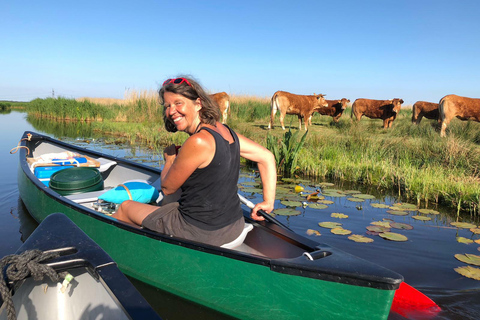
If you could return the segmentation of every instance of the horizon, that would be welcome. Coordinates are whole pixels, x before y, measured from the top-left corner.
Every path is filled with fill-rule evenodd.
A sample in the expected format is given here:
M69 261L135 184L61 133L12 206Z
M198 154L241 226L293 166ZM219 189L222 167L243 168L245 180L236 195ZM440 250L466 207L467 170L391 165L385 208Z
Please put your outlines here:
M403 98L405 105L412 105L417 101L437 102L448 93L479 99L480 45L478 40L480 1L403 1L395 3L381 1L321 3L316 0L293 4L287 1L257 1L236 3L183 1L179 3L143 0L133 3L125 1L88 2L68 3L57 1L39 3L34 1L1 3L0 8L5 15L0 23L2 48L0 55L0 101L28 102L36 98L60 97L77 99L82 97L123 99L127 90L157 90L164 79L184 75L192 75L210 93L223 91L236 96L270 97L278 90L299 94L326 94L327 99L349 98L352 104L358 98L381 99Z

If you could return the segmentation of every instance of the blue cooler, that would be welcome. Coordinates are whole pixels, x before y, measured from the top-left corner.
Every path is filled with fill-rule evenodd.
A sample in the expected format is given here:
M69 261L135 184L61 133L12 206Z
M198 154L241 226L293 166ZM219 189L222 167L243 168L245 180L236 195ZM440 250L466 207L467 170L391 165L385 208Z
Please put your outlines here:
M73 168L75 166L64 166L58 165L60 166L46 166L36 167L34 170L34 175L43 183L47 186L49 186L50 177L56 172L57 172L61 170L69 168Z

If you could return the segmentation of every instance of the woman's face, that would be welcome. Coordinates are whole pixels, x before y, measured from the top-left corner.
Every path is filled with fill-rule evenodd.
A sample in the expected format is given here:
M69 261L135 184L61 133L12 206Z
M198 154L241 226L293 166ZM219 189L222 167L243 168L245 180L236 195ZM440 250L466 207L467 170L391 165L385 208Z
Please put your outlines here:
M175 125L178 131L183 131L192 135L196 129L199 122L200 122L199 113L201 106L200 99L193 101L181 95L170 92L164 92L164 105L167 118L171 119Z

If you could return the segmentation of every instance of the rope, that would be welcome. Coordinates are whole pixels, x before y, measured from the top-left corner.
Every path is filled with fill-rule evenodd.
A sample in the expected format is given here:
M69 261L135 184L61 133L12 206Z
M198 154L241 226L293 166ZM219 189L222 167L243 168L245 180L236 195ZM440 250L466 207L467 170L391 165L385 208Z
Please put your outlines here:
M125 188L125 189L127 192L130 200L133 200L131 193L127 186L123 184L119 184L118 186L120 186L124 188Z
M46 274L52 281L58 282L63 273L59 274L51 267L45 264L41 264L41 262L61 256L58 252L43 252L39 250L29 250L17 255L15 254L6 256L0 260L0 269L5 276L2 276L0 283L0 293L6 307L8 320L12 320L16 319L16 315L11 292L8 287L8 282L24 280L31 275L36 282L42 280Z
M28 147L24 146L20 146L21 142L25 140L27 141L31 141L32 135L31 133L28 133L26 138L21 139L16 147L11 149L10 152L10 154L12 154L16 153L19 149L23 148L27 150L27 155L31 154L30 153L30 151Z

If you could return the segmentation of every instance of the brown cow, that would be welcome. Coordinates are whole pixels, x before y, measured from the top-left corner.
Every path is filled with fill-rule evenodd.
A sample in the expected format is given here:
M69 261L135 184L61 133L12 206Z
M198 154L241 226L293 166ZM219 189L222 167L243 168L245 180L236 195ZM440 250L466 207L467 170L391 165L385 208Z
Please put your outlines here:
M220 93L211 94L210 97L216 102L219 107L220 111L222 115L222 123L226 124L228 115L230 113L229 102L229 95L225 92L218 92Z
M390 128L397 115L401 108L401 105L404 101L398 98L390 100L383 100L361 99L356 99L352 106L352 112L351 116L355 115L356 119L359 121L363 115L367 116L368 118L375 119L383 119L383 128Z
M332 120L337 123L342 115L347 106L350 101L349 99L343 98L340 100L326 100L329 106L316 109L316 110L319 114L324 115L330 116L334 119ZM310 118L309 124L311 125L311 120Z
M454 95L447 95L440 100L439 107L439 115L441 122L441 129L440 136L445 138L446 134L445 130L447 126L453 118L457 117L459 119L464 121L467 120L472 120L480 122L480 99L476 98L471 98Z
M413 105L412 114L412 123L417 124L419 124L423 116L424 118L436 120L440 122L439 117L439 109L438 111L439 104L437 103L428 102L424 101L418 101Z
M278 109L280 113L280 122L283 130L285 130L284 121L285 115L288 114L297 115L299 120L299 129L301 129L302 119L303 117L306 131L308 128L308 123L313 113L320 108L328 106L323 94L305 95L298 95L283 91L276 91L272 97L271 102L271 119L268 127L269 129L273 128L274 117Z

